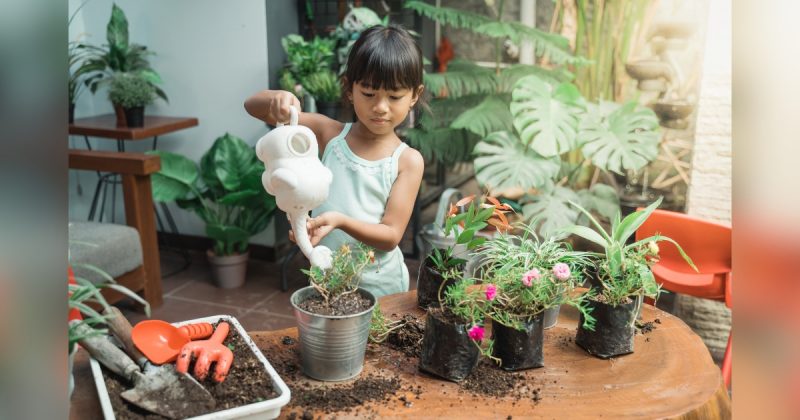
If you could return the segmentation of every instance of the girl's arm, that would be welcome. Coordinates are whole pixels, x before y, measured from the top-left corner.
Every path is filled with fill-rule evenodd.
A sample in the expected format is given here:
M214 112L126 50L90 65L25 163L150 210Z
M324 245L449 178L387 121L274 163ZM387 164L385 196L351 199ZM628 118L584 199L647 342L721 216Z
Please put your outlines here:
M337 228L342 230L357 240L382 251L389 251L395 248L401 241L412 213L423 175L424 163L422 156L417 150L408 147L400 156L398 166L398 175L392 187L384 214L380 223L376 224L359 221L338 212L326 212L308 221L308 227L312 245L316 246L319 241L332 230Z
M264 90L256 93L245 101L244 108L252 116L274 126L278 123L288 123L290 119L290 106L294 106L297 110L301 111L300 102L296 96L288 91L276 90ZM343 123L339 122L321 114L313 113L299 112L299 124L310 128L315 133L319 146L321 155L328 141L338 134L343 128Z

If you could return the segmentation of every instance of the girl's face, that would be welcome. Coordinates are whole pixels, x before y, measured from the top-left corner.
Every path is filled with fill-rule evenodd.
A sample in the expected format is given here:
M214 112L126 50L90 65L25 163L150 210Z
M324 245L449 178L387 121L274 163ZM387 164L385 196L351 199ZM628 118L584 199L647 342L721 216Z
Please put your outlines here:
M348 95L354 106L354 109L359 121L367 127L369 131L377 135L392 133L397 126L402 123L411 109L417 101L424 87L419 87L415 90L404 88L397 90L373 89L358 83L354 83L351 91Z

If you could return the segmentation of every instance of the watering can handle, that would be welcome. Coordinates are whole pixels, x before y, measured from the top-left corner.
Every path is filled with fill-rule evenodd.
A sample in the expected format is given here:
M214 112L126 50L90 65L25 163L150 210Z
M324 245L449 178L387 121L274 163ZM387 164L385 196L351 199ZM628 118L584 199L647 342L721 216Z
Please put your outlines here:
M459 199L463 196L460 190L453 188L449 188L442 192L434 221L435 225L439 228L443 228L445 224L446 217L449 205L454 195Z
M290 105L290 125L293 126L297 126L299 121L299 115L298 111L295 107ZM280 127L284 126L284 124L279 122L276 125L276 127Z

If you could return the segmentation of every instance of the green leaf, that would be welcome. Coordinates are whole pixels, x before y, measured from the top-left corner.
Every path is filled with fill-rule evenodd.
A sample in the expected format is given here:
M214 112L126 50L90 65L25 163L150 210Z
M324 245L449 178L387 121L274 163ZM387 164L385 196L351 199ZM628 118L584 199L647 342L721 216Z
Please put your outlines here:
M457 129L465 129L481 137L485 137L491 133L498 131L510 130L512 126L512 116L510 112L507 99L497 95L486 96L484 101L477 106L465 111L454 120L450 127Z
M599 234L594 230L585 226L577 225L571 225L573 226L568 226L562 229L566 232L577 235L583 238L601 246L605 249L608 245L608 242Z
M523 207L523 215L526 220L530 222L532 228L536 228L541 236L547 237L551 236L558 237L563 237L564 233L558 233L566 227L574 224L578 218L579 212L569 205L570 201L578 200L577 194L571 189L559 186L557 186L549 190L544 190L539 194L528 197L528 202Z
M110 47L122 51L126 51L128 48L128 22L123 10L113 3L112 8L111 16L107 26L107 40Z
M181 155L163 151L151 151L146 153L156 155L160 157L161 167L159 171L151 176L151 181L153 192L153 198L157 201L172 201L181 198L185 198L190 192L198 177L198 172L196 163Z
M253 147L250 146L243 140L227 133L217 139L209 152L213 156L215 171L217 178L227 191L232 191L239 189L245 177L254 165L258 162Z
M494 94L497 89L498 79L493 70L488 68L479 66L466 60L454 59L448 65L447 71L443 73L425 73L424 78L426 90L436 97L445 96L449 98L458 98L469 95L482 94Z
M613 220L614 217L620 213L620 207L618 194L616 189L608 185L597 183L590 188L578 191L578 195L580 199L580 204L587 210L596 212L609 220Z
M514 126L520 134L523 143L532 148L539 154L546 157L552 157L571 150L578 146L576 141L578 118L580 108L576 105L580 95L575 87L570 84L562 84L554 91L552 87L536 76L531 75L520 79L515 86L512 96L511 111L514 117Z
M488 16L481 14L445 7L437 7L426 3L422 1L408 1L404 3L404 8L412 9L421 15L438 22L456 28L464 28L471 29L492 21Z
M545 82L551 85L557 85L564 82L568 82L574 79L574 74L563 68L553 69L549 69L534 65L524 64L514 64L502 70L501 71L498 89L502 92L506 92L511 93L515 85L521 78L532 75L535 75Z
M155 173L151 175L151 180L153 200L157 202L169 202L185 198L190 194L192 190L188 185L177 180L166 176L160 173Z
M218 202L225 205L240 205L247 206L251 203L253 198L261 195L258 191L247 190L245 191L237 191L227 194L219 199Z
M457 239L457 243L462 244L470 242L473 238L475 234L475 230L471 229L467 229L460 233Z
M474 153L477 156L474 161L477 182L493 191L501 191L516 188L527 190L534 188L542 188L551 183L553 177L559 172L559 162L557 158L546 158L540 155L533 150L524 146L520 141L508 132L494 132L475 146Z
M632 101L618 108L606 116L600 108L586 114L581 121L578 139L584 155L591 160L594 165L604 170L611 171L622 174L626 170L639 170L657 157L660 138L658 130L658 120L653 111L648 108L642 107Z
M691 259L677 242L670 238L665 236L659 235L655 235L636 242L625 247L626 250L633 248L637 246L651 242L666 241L671 243L676 246L680 254L684 259L690 267L692 267L696 272L698 269Z
M652 203L645 209L636 211L628 215L622 220L613 233L614 240L623 243L627 242L628 238L635 233L635 232L647 219L657 207L661 204L663 197L659 197L656 201Z
M252 235L250 232L235 226L229 226L217 224L208 224L206 227L206 234L212 239L229 244L234 244L240 242L247 242Z

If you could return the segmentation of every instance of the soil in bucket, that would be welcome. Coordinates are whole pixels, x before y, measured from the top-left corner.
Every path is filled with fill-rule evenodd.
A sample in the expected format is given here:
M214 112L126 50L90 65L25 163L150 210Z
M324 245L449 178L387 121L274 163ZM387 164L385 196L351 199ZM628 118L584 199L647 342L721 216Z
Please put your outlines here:
M544 366L543 359L543 338L544 334L543 321L544 315L540 313L523 322L524 331L502 325L492 320L492 336L494 340L493 355L502 361L500 366L503 370L514 371Z
M611 306L603 302L589 301L592 316L596 318L595 331L583 328L584 317L581 313L575 343L594 356L605 359L616 356L632 353L634 349L634 323L636 315L636 301L628 299L631 301L615 306Z
M320 315L335 316L343 316L357 314L369 309L372 305L371 300L359 293L349 293L336 296L327 301L319 294L314 294L296 305L302 309L309 312Z
M435 267L430 257L427 257L420 266L418 275L417 290L418 305L425 310L433 306L437 306L439 302L438 297L440 287L444 280L441 274ZM455 278L447 280L447 284L442 289L442 293L448 287L456 282ZM464 268L463 264L456 268L460 273Z
M234 355L234 361L224 382L218 384L212 380L210 375L200 383L212 394L216 401L216 407L210 413L242 406L278 397L278 391L272 387L272 381L267 371L235 328L231 328L230 332L223 344L231 348ZM105 367L101 367L104 380L115 415L116 419L162 419L166 418L144 410L129 403L122 399L120 394L131 387L126 380L109 371ZM208 413L202 410L185 414L182 418L202 415ZM194 360L189 367L189 372L194 372Z
M428 311L422 344L419 365L419 369L448 380L456 382L463 380L472 370L478 362L479 350L469 337L467 331L471 327L471 323L456 316L448 311L444 312L440 309L435 308Z

